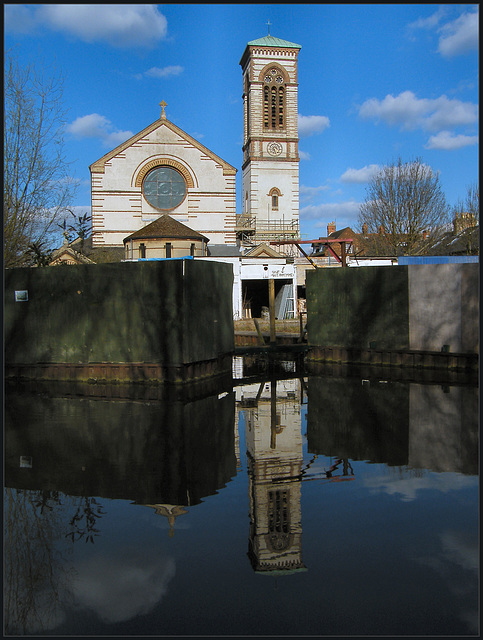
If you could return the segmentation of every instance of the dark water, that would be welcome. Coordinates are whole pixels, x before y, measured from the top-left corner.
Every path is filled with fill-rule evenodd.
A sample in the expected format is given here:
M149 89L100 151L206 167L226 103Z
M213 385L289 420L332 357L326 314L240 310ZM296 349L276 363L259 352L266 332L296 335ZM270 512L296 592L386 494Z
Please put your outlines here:
M156 389L86 387L82 393L57 387L8 389L6 397L4 543L4 635L170 636L183 635L314 636L349 635L479 635L478 443L478 389L474 386L421 384L352 377L291 377L289 371L283 379L255 379L223 388L174 394Z

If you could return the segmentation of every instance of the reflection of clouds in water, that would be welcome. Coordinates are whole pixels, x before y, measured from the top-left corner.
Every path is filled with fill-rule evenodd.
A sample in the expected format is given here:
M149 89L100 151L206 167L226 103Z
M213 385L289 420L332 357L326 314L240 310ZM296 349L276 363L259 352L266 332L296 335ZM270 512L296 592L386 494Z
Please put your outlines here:
M454 563L460 565L463 569L478 571L479 565L479 554L478 539L467 532L449 531L440 535L445 556Z
M434 490L446 493L450 491L458 490L478 485L478 478L471 476L465 476L453 473L441 473L439 474L431 474L418 477L397 477L383 476L368 478L364 479L364 486L374 493L385 493L391 495L400 495L402 501L411 501L417 498L417 491L426 490Z
M460 617L468 626L471 633L478 633L479 628L478 593L479 563L479 553L478 534L473 535L465 531L446 531L440 534L441 550L436 555L418 559L423 564L438 572L444 578L449 590L458 600L463 602Z
M166 592L168 584L175 574L175 563L173 558L157 558L147 552L137 551L133 553L130 549L117 551L116 556L93 556L86 562L77 567L77 577L73 586L73 593L79 605L89 608L99 615L102 620L109 623L126 621L138 615L147 613L158 603Z

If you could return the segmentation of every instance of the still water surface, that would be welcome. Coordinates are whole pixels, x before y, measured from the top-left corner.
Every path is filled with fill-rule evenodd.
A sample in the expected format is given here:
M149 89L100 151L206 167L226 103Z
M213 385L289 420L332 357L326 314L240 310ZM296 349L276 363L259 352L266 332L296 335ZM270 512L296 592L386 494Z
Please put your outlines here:
M92 385L80 395L52 386L36 389L16 386L6 391L4 635L75 635L110 636L243 635L478 635L478 389L474 386L444 386L352 377L287 376L235 380L234 387L175 395L156 389L98 388Z

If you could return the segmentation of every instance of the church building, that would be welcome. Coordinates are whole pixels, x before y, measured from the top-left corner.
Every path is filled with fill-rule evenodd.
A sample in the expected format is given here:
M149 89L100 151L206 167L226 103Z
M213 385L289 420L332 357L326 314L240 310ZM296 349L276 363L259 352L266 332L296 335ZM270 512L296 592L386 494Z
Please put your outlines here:
M201 144L167 119L165 112L166 104L163 100L161 117L91 165L92 233L94 247L123 246L124 239L166 214L202 235L215 245L236 244L235 229L235 181L236 169Z
M189 246L193 252L192 246L200 236L211 247L225 246L248 251L271 241L297 239L299 235L299 168L297 118L297 57L301 46L269 35L248 43L242 57L244 116L242 210L237 216L235 180L236 169L167 119L165 111L166 103L161 101L161 117L91 165L92 248L121 247L129 237L126 247L131 259L144 253L144 247L135 246L140 230L167 215L198 234ZM158 255L168 256L167 249L158 244ZM289 245L281 245L277 250L290 254ZM150 243L155 242L152 233L156 225L150 227Z

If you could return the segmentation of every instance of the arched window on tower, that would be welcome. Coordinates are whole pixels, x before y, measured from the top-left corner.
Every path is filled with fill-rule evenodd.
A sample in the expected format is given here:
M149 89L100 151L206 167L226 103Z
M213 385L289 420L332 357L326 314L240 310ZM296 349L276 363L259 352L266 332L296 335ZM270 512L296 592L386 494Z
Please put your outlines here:
M278 211L279 207L279 199L281 195L281 193L279 189L274 187L270 190L269 195L269 196L271 200L271 210L274 211Z
M285 81L281 71L275 67L269 70L265 75L264 82L263 98L264 102L264 129L280 129L285 127Z

